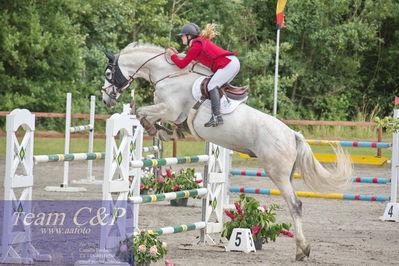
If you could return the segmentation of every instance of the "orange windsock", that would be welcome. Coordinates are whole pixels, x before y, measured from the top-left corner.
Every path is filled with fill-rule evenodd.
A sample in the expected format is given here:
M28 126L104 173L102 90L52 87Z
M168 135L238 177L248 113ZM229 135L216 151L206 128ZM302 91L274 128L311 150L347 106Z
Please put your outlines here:
M287 0L278 0L277 4L276 13L276 20L277 28L279 29L284 28L286 27L284 23L284 10Z

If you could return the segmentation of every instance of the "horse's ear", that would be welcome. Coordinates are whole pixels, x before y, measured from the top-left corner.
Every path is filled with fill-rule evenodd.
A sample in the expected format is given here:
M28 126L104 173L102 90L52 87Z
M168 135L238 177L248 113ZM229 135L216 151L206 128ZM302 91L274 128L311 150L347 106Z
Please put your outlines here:
M110 62L113 62L115 58L115 54L114 56L112 53L105 51L104 52L105 56L106 55Z

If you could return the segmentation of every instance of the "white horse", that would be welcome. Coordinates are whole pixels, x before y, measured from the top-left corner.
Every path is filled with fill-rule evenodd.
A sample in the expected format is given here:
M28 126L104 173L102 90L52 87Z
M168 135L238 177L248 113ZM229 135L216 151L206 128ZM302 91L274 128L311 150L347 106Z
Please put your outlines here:
M338 161L334 169L325 169L314 157L310 147L301 134L292 130L279 120L242 103L231 113L223 116L224 124L217 127L203 127L204 123L208 121L212 111L205 106L201 105L192 124L193 133L205 140L236 151L256 156L264 169L281 192L287 204L294 223L296 240L296 260L302 260L310 255L310 246L303 235L302 220L302 204L295 194L291 181L295 170L299 170L308 186L312 189L318 191L324 191L343 187L348 184L352 173L352 165L347 155L343 152L341 147L336 148L336 152ZM191 109L196 102L192 94L192 86L195 80L202 75L197 73L211 74L210 70L199 64L195 66L194 71L181 70L171 63L163 48L147 44L139 45L134 43L124 48L118 56L106 53L109 60L109 64L105 72L105 83L103 87L103 101L109 107L115 105L117 98L130 84L135 78L143 78L153 84L155 88L154 97L154 105L138 108L137 113L140 118L145 118L151 123L161 120L168 123L181 124L186 120ZM186 68L192 70L192 64Z

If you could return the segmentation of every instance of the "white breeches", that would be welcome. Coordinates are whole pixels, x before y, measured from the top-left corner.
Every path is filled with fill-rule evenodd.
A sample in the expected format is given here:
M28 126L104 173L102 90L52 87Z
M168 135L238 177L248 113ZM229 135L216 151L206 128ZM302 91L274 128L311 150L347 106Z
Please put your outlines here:
M240 69L240 63L237 57L235 56L225 56L231 60L223 69L220 69L215 72L208 84L208 91L213 90L216 86L220 87L226 83L231 82L238 73Z

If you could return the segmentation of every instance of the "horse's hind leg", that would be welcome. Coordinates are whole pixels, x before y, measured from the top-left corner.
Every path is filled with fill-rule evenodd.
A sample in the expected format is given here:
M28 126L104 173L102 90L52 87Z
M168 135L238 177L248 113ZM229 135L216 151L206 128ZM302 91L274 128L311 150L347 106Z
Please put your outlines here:
M293 220L295 229L296 247L296 260L300 261L309 256L310 252L310 246L307 242L303 233L302 222L302 203L295 194L290 180L292 173L284 170L280 169L269 169L269 174L276 186L280 189L281 193L288 205L291 216Z

